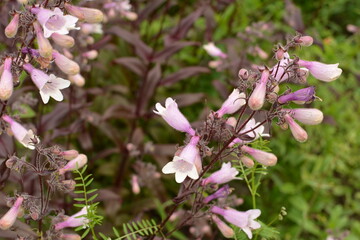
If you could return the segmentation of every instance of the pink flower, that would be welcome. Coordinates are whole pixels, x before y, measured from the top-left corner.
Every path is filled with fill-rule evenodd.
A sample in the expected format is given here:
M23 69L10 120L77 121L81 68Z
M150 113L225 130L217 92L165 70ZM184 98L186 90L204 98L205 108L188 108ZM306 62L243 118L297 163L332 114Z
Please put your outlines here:
M188 133L189 134L193 136L195 135L195 130L193 129L192 128L190 124L183 114L179 111L177 103L171 98L167 98L165 102L165 107L164 107L159 103L155 104L156 109L157 110L153 112L161 116L170 126L179 131Z
M263 105L265 101L266 87L268 79L269 79L270 73L268 69L264 69L266 70L263 70L260 81L256 86L249 99L248 103L249 107L253 110L259 110Z
M103 34L103 32L102 25L97 23L96 24L86 23L82 23L81 26L81 32L87 35L94 33L99 34Z
M13 226L21 209L21 205L23 202L24 198L20 196L20 197L17 198L14 204L8 211L0 220L0 229L5 230L6 230Z
M311 101L315 99L315 87L311 86L311 87L304 88L281 96L277 99L280 104L284 104L290 101L292 101L299 104L303 104L307 102Z
M77 150L67 150L65 151L64 151L57 153L65 159L68 160L72 160L77 157L78 157L79 153Z
M69 59L63 55L58 52L59 51L54 50L53 53L54 60L56 65L58 66L60 70L66 74L71 75L75 75L79 73L80 72L80 68L78 64L75 62Z
M313 108L298 108L296 109L282 109L282 111L289 112L291 116L292 117L300 122L304 124L311 125L316 125L321 123L323 119L323 114L320 110Z
M230 114L234 113L239 110L242 106L246 104L246 99L245 101L246 96L245 93L240 93L238 89L234 89L233 91L222 105L221 107L216 113L218 117L222 117L225 114Z
M32 130L28 130L26 129L20 124L15 121L7 115L3 115L2 117L4 121L6 121L10 126L10 128L14 136L23 146L32 150L35 149L35 144L34 146L33 141L34 139L36 143L40 142L39 138L34 134Z
M337 67L340 64L326 64L314 61L310 61L300 60L298 62L299 65L307 68L314 77L318 79L326 82L330 82L336 80L341 75L342 71L342 69Z
M198 136L193 136L190 141L188 145L183 148L179 156L174 156L173 160L165 165L161 171L165 174L171 174L175 173L175 179L177 183L182 183L186 177L193 179L199 179L199 171L196 167L196 162L201 160L199 150L196 145L200 140Z
M11 96L13 92L13 85L14 87L12 72L11 74L12 59L11 57L7 57L5 60L3 67L3 71L1 75L0 82L0 98L3 102L4 101L8 100Z
M239 173L236 169L236 168L231 167L231 163L230 162L226 163L223 163L220 170L217 171L213 173L202 181L202 185L206 185L210 183L221 184L226 183L233 180L239 179L241 179L236 177Z
M71 227L76 227L83 226L83 228L86 228L89 222L89 220L86 216L88 213L88 206L85 206L77 213L67 218L65 221L55 224L55 228L56 230L60 230L64 228Z
M75 17L70 15L64 15L60 8L55 8L54 11L48 9L40 8L33 8L32 7L31 12L37 15L37 19L42 26L44 30L44 35L47 39L48 38L54 33L62 34L65 35L69 33L69 30L76 29L80 29L75 27L76 23L79 19Z
M65 48L70 48L74 46L75 45L75 41L74 38L68 35L63 35L58 33L54 33L51 35L51 39L58 45Z
M208 54L214 57L227 58L227 55L223 52L222 51L222 50L215 46L216 45L212 42L209 43L204 45L203 46L203 47Z
M218 217L216 215L212 215L212 219L217 226L218 228L225 238L233 238L234 234L234 232L232 228L230 227L225 223Z
M20 14L19 13L15 13L13 18L5 29L5 33L6 37L11 38L15 37L18 31L19 25Z
M245 145L244 144L241 148L241 150L247 153L252 156L255 160L262 164L266 166L274 166L277 162L277 158L274 154L263 151L249 147Z
M295 41L300 44L302 46L303 46L307 47L312 45L313 43L313 38L310 36L302 36L297 40Z
M227 185L224 186L216 191L216 192L212 194L205 198L204 198L203 202L206 203L208 203L213 200L220 198L226 198L232 191L232 189Z
M110 10L109 14L111 17L115 16L115 11L119 12L120 14L121 15L132 21L136 20L138 16L136 13L131 11L132 6L131 5L129 1L130 0L120 0L118 1L113 1L109 3L105 4L104 3L104 8Z
M60 238L62 239L60 240L81 240L81 236L77 234L61 234Z
M103 21L104 17L103 13L100 10L91 8L79 7L72 5L68 4L70 3L65 3L65 9L72 15L78 18L79 20L84 21L90 23L99 23Z
M257 218L261 215L261 211L259 209L255 209L249 210L245 212L234 210L236 209L229 208L223 209L216 206L214 206L209 210L212 212L219 215L224 216L225 220L234 225L237 226L243 230L251 240L252 238L252 231L250 231L254 229L258 229L262 226L257 222L254 220Z
M87 161L88 161L87 156L83 154L79 154L77 157L68 162L65 166L60 169L59 170L59 174L63 174L68 171L78 170L79 169L86 165Z
M68 76L68 77L71 82L72 83L79 87L83 87L85 84L85 78L80 74L75 74L77 75L72 75Z
M304 142L308 139L308 135L306 131L299 125L295 122L293 118L288 114L285 114L284 118L286 122L289 126L293 136L296 140L300 142Z
M40 25L36 20L33 24L36 34L39 50L40 55L45 58L51 58L53 49L49 41L44 35Z
M131 180L132 191L134 194L138 194L140 193L140 189L139 180L137 175L132 175Z
M256 121L253 117L252 120L251 118L240 132L240 134L247 132L246 135L253 139L250 141L241 140L240 138L235 138L229 145L229 147L231 147L238 143L245 144L245 143L249 143L256 140L257 139L261 136L262 137L267 137L271 136L267 133L264 133L265 129L266 128L262 125L258 127L257 126L261 123Z
M57 101L61 101L63 100L63 96L60 90L66 88L70 86L70 81L60 78L59 78L52 74L50 76L43 72L43 71L36 69L30 64L24 64L23 67L30 75L34 83L38 88L40 90L40 94L42 99L45 104L47 104L50 98L51 97L55 99Z

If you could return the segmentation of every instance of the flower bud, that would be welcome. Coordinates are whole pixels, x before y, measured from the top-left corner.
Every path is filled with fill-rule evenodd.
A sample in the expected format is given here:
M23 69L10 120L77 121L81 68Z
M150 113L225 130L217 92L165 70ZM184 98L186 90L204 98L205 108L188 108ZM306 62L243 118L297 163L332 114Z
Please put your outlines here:
M95 39L91 36L86 37L86 40L85 40L88 45L91 45L95 43Z
M36 20L34 23L33 23L37 38L37 39L39 50L40 55L45 58L51 58L53 49L48 39L44 37L44 35L40 25Z
M140 192L140 187L138 179L138 176L136 175L132 175L131 181L132 191L135 194L139 194Z
M70 48L74 46L75 45L75 41L74 38L68 35L65 35L57 33L52 33L51 38L56 44L62 47L66 48Z
M302 104L311 101L315 99L315 87L307 87L309 88L304 88L294 92L281 96L277 99L280 104L284 104L290 101L293 101L297 103Z
M248 103L249 107L253 110L257 110L261 109L265 101L266 87L267 83L270 73L268 69L264 69L266 70L263 70L260 81L256 86L249 99Z
M232 191L232 189L227 185L224 186L216 191L216 192L212 194L205 198L204 198L203 202L206 203L208 203L213 200L220 198L226 198Z
M71 75L75 75L79 73L80 72L80 68L78 64L75 62L69 59L63 55L58 52L59 51L54 50L53 53L54 60L56 65L58 66L60 70L66 74Z
M296 41L302 46L303 46L307 47L312 45L313 43L313 38L310 36L302 36Z
M63 174L68 171L78 170L79 169L86 165L87 161L88 160L86 155L82 154L79 154L77 157L67 163L63 168L59 169L59 174Z
M20 4L24 4L24 5L28 4L28 1L30 0L18 0L16 1Z
M24 198L20 196L20 197L17 198L14 204L8 211L0 220L0 229L5 230L10 229L8 228L12 227L16 220L18 214L21 209L21 205L23 202Z
M214 61L209 61L208 66L211 68L215 69L219 67L223 62L222 60L212 60Z
M227 119L226 123L232 127L235 128L237 123L237 122L236 118L232 117L231 117Z
M83 53L82 56L90 60L92 60L96 59L98 55L98 51L94 50L90 50L90 51Z
M61 234L60 238L62 239L60 240L81 240L81 236L77 234Z
M281 60L283 59L286 51L282 46L278 46L280 47L276 50L275 56L276 60L280 61Z
M323 120L324 117L322 112L320 110L312 108L300 108L296 109L281 109L284 111L288 111L290 112L292 117L300 122L304 124L311 125L315 125L320 124Z
M210 56L223 58L223 59L227 58L227 54L223 53L221 49L216 46L215 45L214 43L210 42L210 43L203 45L203 47L205 50Z
M240 69L238 73L238 77L244 80L247 80L249 76L249 73L247 69Z
M256 161L266 166L274 166L277 162L277 158L274 154L263 151L249 147L245 145L244 144L241 148L241 150L247 153L253 157Z
M67 218L65 221L55 224L55 230L60 230L64 228L70 227L74 227L85 226L89 223L89 218L88 220L86 216L88 213L88 206L86 206L82 208L82 210L75 214Z
M82 75L78 74L74 75L72 75L68 76L68 79L74 84L79 87L83 87L85 84L85 79Z
M68 4L70 3L65 3L65 9L72 15L76 17L80 20L90 23L99 23L103 21L104 17L103 13L100 10L92 8L79 7L72 5Z
M76 182L73 180L62 180L62 183L64 187L67 191L73 191L75 188Z
M240 160L246 167L251 168L254 166L254 161L250 158L246 156L245 157L244 155L240 157Z
M2 75L1 73L0 84L0 98L3 102L4 101L8 100L11 96L12 95L14 86L12 72L11 74L12 59L11 57L7 57L3 65L4 66Z
M14 38L18 31L19 25L19 20L20 16L19 13L15 13L14 17L13 18L5 29L5 33L6 37L10 38Z
M68 160L72 160L78 156L79 154L80 153L76 150L66 150L68 151L63 151L58 154L61 155L64 159Z
M123 14L127 19L131 21L135 21L138 17L138 16L135 12L125 11L127 12L123 12Z
M216 215L212 215L212 219L217 226L220 231L225 238L233 238L234 234L234 232L232 228L230 227L225 223L218 217Z
M306 131L299 125L295 122L293 118L288 114L287 113L284 117L285 120L288 124L292 133L293 137L299 142L304 142L308 139L308 135Z

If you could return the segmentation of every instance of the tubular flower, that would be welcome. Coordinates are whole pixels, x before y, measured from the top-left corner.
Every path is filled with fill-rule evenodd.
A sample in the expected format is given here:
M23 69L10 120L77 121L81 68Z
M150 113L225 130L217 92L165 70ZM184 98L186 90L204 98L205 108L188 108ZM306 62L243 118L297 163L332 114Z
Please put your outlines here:
M78 170L79 169L86 165L87 161L88 161L87 156L83 154L79 154L77 157L68 162L65 166L60 169L59 170L59 174L63 174L68 171Z
M237 176L239 172L236 169L236 168L231 167L231 163L229 162L227 163L223 163L220 170L217 171L213 173L202 181L202 185L206 185L210 183L221 184L226 183L233 180L237 179L241 179L236 177Z
M222 105L221 107L216 113L218 117L221 117L226 114L230 114L234 113L239 110L242 106L246 104L246 99L245 101L246 96L245 93L240 93L238 89L234 89L233 91L228 97Z
M199 149L196 146L200 139L198 136L193 136L190 141L188 145L183 148L179 156L174 156L173 160L165 165L161 171L165 174L170 174L175 173L175 179L177 183L182 183L187 176L192 179L199 179L199 173L196 167L196 162L200 157Z
M225 238L233 238L234 234L234 232L232 228L230 227L225 223L218 217L216 215L212 215L212 219L217 226L220 231Z
M81 29L75 27L76 23L78 20L78 18L70 15L64 15L60 8L55 8L54 11L48 9L40 8L36 8L36 7L31 9L32 13L36 14L38 22L41 24L44 30L44 35L47 39L48 38L54 33L65 35L69 33L69 30L76 29Z
M179 111L177 103L171 98L167 98L165 102L165 107L164 107L159 103L155 104L156 109L157 110L153 112L161 116L170 126L179 131L188 133L189 134L193 136L195 135L195 130L193 129L188 121L183 114Z
M219 215L224 216L225 220L232 224L237 226L243 230L251 240L252 238L252 231L250 231L254 229L258 229L261 227L260 223L256 222L255 219L259 217L261 215L261 211L259 209L255 209L249 210L245 212L234 210L236 209L229 208L223 209L216 206L214 206L209 210L212 212Z
M99 23L103 21L104 17L103 13L100 10L91 8L79 7L65 3L65 8L69 13L77 18L82 21L84 21L90 23Z
M210 56L223 58L223 59L227 58L227 54L225 54L222 50L215 46L216 45L212 42L209 43L202 46L205 50Z
M79 153L77 150L65 150L67 151L63 151L58 154L64 158L64 159L69 160L69 161L74 159L74 158L78 157Z
M290 57L288 53L286 52L283 53L283 57L279 62L279 63L275 65L272 69L271 77L272 75L279 83L284 81L288 79L291 75L289 73L285 73L287 67L290 62Z
M295 109L282 109L282 111L289 112L291 116L292 117L302 123L308 125L316 125L321 123L324 117L322 112L320 110L313 108L299 108Z
M224 186L216 191L216 192L210 195L203 200L204 203L208 203L213 200L215 199L222 198L226 198L232 191L232 189L227 185Z
M32 130L28 130L26 129L20 124L15 121L7 115L3 115L2 117L4 121L6 121L10 126L10 128L14 136L23 146L32 150L35 149L35 144L34 146L33 140L38 143L39 142L40 142L39 138L34 134Z
M284 104L288 102L293 101L296 103L302 104L313 100L315 99L315 87L311 86L311 87L301 89L297 91L281 96L277 99L280 104Z
M307 47L312 45L313 43L313 38L310 36L302 36L296 41L302 46L303 46Z
M88 206L85 206L77 213L67 218L65 221L55 224L55 228L56 230L60 230L64 228L71 227L77 227L82 226L85 228L86 228L89 221L86 216L88 212Z
M51 39L58 45L65 48L70 48L74 46L75 45L75 41L73 37L67 35L63 35L58 33L54 33L51 35Z
M63 100L63 96L60 90L66 88L70 86L70 81L59 78L52 74L48 75L42 71L34 68L31 64L24 64L23 67L30 75L34 83L38 88L40 90L40 94L42 99L45 104L49 101L50 97L54 98L57 101L61 101Z
M36 20L33 24L36 34L39 50L40 55L45 58L51 58L53 49L49 41L44 35L40 25Z
M265 127L262 125L258 127L257 126L261 123L256 121L253 117L252 120L251 118L240 132L240 134L246 133L246 135L253 139L250 141L241 140L240 138L235 138L229 145L229 147L231 147L238 143L243 143L241 144L248 143L254 141L260 137L269 137L271 136L267 133L264 133Z
M81 240L81 236L77 234L61 234L60 238L62 239L60 240Z
M308 135L306 131L298 124L294 121L294 120L289 114L285 114L284 118L286 122L289 126L293 136L296 140L300 142L304 142L308 139Z
M53 53L54 60L56 65L58 66L60 70L66 74L71 75L75 75L79 73L80 72L80 68L78 64L75 62L69 59L63 55L58 52L59 51L54 50Z
M312 61L299 60L298 63L299 65L304 67L308 69L313 76L318 79L326 82L330 82L336 80L341 74L342 73L342 69L337 67L340 64L325 64L320 62Z
M6 37L11 38L15 37L18 31L19 25L20 14L16 12L13 18L10 22L5 29L5 33Z
M7 57L3 65L3 71L1 75L0 82L0 100L4 101L8 100L11 96L12 95L14 86L13 81L13 77L11 71L12 62L12 58L11 57Z
M136 13L131 11L132 6L131 5L129 1L130 0L119 0L121 1L117 1L104 4L104 7L105 9L109 9L109 16L113 17L116 13L117 10L122 16L123 16L129 20L132 21L136 20L138 16Z
M245 145L241 147L241 150L247 153L252 156L255 160L262 164L266 166L274 166L277 162L277 158L274 154L263 151L249 147Z
M17 217L21 210L21 206L23 202L24 198L20 196L20 197L17 198L14 204L8 211L0 220L0 229L5 230L10 229L8 228L12 227L15 222Z
M103 34L102 24L98 24L82 23L81 26L81 32L85 34L86 35L92 34L94 33L99 34Z
M265 101L266 87L268 79L269 79L270 73L268 69L264 69L266 70L263 70L260 81L256 86L249 99L248 103L249 107L253 110L259 110L263 105Z

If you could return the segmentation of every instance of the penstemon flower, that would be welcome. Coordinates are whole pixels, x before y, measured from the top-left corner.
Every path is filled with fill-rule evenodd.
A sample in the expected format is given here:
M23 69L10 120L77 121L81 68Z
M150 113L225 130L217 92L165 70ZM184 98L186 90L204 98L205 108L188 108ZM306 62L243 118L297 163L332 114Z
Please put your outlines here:
M335 80L341 75L342 71L342 69L337 67L340 64L326 64L319 62L315 61L311 61L299 60L298 63L299 65L307 68L314 77L318 79L326 82L330 82Z
M66 10L72 15L76 17L80 20L83 21L90 23L99 23L103 21L104 17L103 13L100 10L91 8L80 7L72 5L68 3L65 3L64 5Z
M12 72L11 74L12 59L11 57L7 57L4 62L3 67L3 71L1 75L0 82L0 100L4 101L8 100L11 96L12 95L14 86Z
M262 137L269 137L271 136L267 133L264 133L265 129L265 127L258 122L253 118L252 119L251 118L240 132L240 134L244 133L251 138L253 139L251 140L242 140L239 138L235 138L229 145L230 148L236 144L240 143L242 144L249 143L256 140L257 139L261 136Z
M202 46L205 50L210 56L223 58L223 59L227 58L227 56L220 48L216 47L214 43L212 42L209 43Z
M232 189L227 185L224 186L216 191L216 192L212 194L205 198L204 198L203 202L205 203L209 203L211 201L215 199L222 198L226 198L232 191Z
M15 13L12 20L10 22L5 29L5 33L6 37L10 38L14 38L18 31L19 25L20 14L19 13Z
M240 179L240 178L235 177L240 173L233 167L231 167L231 163L230 162L228 163L223 163L220 170L217 171L213 173L202 181L202 185L206 185L211 183L220 184L226 183L233 180Z
M60 70L66 74L71 75L75 75L79 73L80 72L80 68L78 64L75 62L69 59L65 56L64 55L59 53L58 51L54 50L53 52L53 56L55 64L59 67Z
M217 226L220 231L225 238L233 238L234 234L235 234L232 228L230 227L225 223L218 217L216 215L212 215L212 219Z
M33 24L35 31L39 49L39 52L42 57L50 59L52 57L52 53L53 49L48 39L46 38L45 37L40 25L36 20Z
M79 169L86 165L87 161L88 161L87 156L83 154L79 154L79 155L70 161L63 167L59 169L59 174L63 174L68 171L78 170Z
M299 125L295 122L293 118L288 114L285 114L284 118L286 122L289 126L293 136L296 140L300 142L304 142L308 139L308 135L306 131Z
M12 227L16 220L18 215L21 210L21 206L23 202L24 198L20 196L20 197L17 198L14 204L8 211L5 215L1 217L0 222L0 229L5 230L10 229L8 228Z
M268 69L264 69L262 72L261 78L259 82L256 86L249 99L248 102L249 107L253 110L259 110L263 105L265 100L266 88L270 73Z
M138 16L136 13L131 11L132 6L131 5L129 1L130 0L116 0L109 3L104 4L104 8L109 10L108 16L113 17L117 14L115 13L118 12L123 16L129 20L132 21L136 20Z
M292 117L302 123L308 125L315 125L320 124L323 120L324 117L322 112L320 110L313 108L306 108L288 109L284 109L283 107L282 111L285 112L289 112L291 116Z
M277 158L274 154L270 153L260 150L249 147L245 145L241 147L241 150L250 155L257 161L262 164L266 166L274 166L277 162Z
M75 45L75 41L74 38L68 35L65 35L54 32L54 33L51 34L51 39L58 45L65 48L70 48L74 46Z
M299 104L303 104L307 102L313 101L315 98L315 87L307 87L309 88L304 88L288 94L283 95L278 98L278 102L282 104L288 103L288 102L292 101L295 103Z
M233 91L222 105L220 109L217 112L216 110L217 117L221 117L226 114L230 114L234 113L239 110L242 106L246 104L246 99L245 101L246 96L245 93L239 93L241 92L237 89L234 89Z
M89 222L89 220L86 216L88 213L88 206L85 206L77 213L67 218L65 221L55 224L55 228L56 230L60 230L64 228L73 227L71 228L82 226L85 228L86 228Z

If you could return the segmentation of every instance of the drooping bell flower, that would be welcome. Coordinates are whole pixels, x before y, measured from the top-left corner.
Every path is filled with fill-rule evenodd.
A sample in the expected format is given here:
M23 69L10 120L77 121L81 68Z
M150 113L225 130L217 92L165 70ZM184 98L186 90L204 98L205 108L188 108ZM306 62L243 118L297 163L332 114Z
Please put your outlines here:
M244 144L241 148L241 150L250 155L258 162L266 166L274 166L277 162L277 158L274 154L260 150L249 147L245 145Z
M83 154L79 154L77 157L68 162L65 166L60 169L59 170L59 174L61 174L61 175L68 171L78 170L79 169L86 165L87 161L88 161L87 156Z
M288 102L292 101L299 104L303 104L307 102L309 102L315 99L315 87L311 86L311 87L301 89L297 91L289 93L290 94L283 95L278 98L278 102L281 104L284 104Z
M324 117L322 112L320 110L313 108L299 108L295 109L282 109L282 111L289 112L292 118L293 118L304 124L309 125L316 125L321 123Z
M14 204L8 211L5 215L1 217L0 222L0 229L5 230L10 229L8 228L12 227L16 220L18 215L21 210L21 206L23 202L24 198L20 196L20 197L17 198Z
M65 9L72 15L78 18L79 20L84 21L90 23L99 23L103 21L104 17L103 13L99 10L98 9L81 7L75 6L68 3L65 3Z
M171 98L167 98L165 102L165 107L164 107L159 103L155 104L156 109L157 110L153 112L161 116L170 126L179 131L188 133L189 134L193 136L195 135L195 131L191 126L189 122L185 117L180 111L176 102Z
M298 63L301 66L307 68L314 77L318 79L326 82L330 82L336 80L341 75L342 71L342 69L337 67L340 64L326 64L319 62L315 61L311 61L299 60Z
M225 223L216 215L212 215L212 219L217 226L220 231L225 238L233 238L234 234L234 230Z
M249 107L253 110L259 110L263 105L265 101L266 87L268 79L269 79L270 73L268 69L264 69L261 76L260 82L256 84L256 86L249 99L248 103Z
M53 52L53 56L55 63L59 68L60 70L66 74L71 75L75 75L79 73L80 72L80 68L78 64L75 62L69 59L63 55L58 52L59 51L54 50Z
M7 38L14 38L18 31L19 25L20 14L19 13L15 13L12 20L10 22L5 29L5 34Z
M295 121L289 114L285 114L284 117L284 118L290 129L294 138L299 142L304 142L308 139L308 135L306 131L298 124Z
M48 9L33 7L31 10L32 13L36 14L37 19L40 24L42 25L44 31L44 35L47 39L48 38L54 33L62 34L65 35L69 33L69 30L76 29L80 29L75 27L77 20L78 22L78 18L70 15L64 15L60 8L55 8L53 11Z
M255 219L259 217L261 215L261 211L258 209L254 209L246 211L247 212L240 211L230 208L223 209L216 206L213 206L210 210L211 212L222 216L225 220L234 225L242 229L247 235L251 240L252 238L252 230L257 229L261 227L260 223L256 222Z
M196 166L196 161L201 160L199 150L197 147L197 143L199 142L200 138L197 136L193 136L190 141L182 150L179 156L174 156L173 160L165 165L161 171L165 174L171 174L175 173L175 179L177 183L181 183L188 177L195 180L199 178L199 171Z
M52 74L48 75L42 71L35 68L30 64L29 65L28 63L23 65L23 67L30 75L34 83L38 88L40 92L41 97L44 103L47 104L50 98L51 97L57 101L61 101L63 100L63 96L60 90L66 88L70 86L70 81L60 78L59 78Z
M245 93L239 93L241 92L237 89L234 89L233 91L228 97L222 105L221 107L216 113L219 118L226 114L230 114L234 113L239 110L242 106L246 104L246 99L245 101L246 96Z
M208 203L213 200L220 198L226 198L232 191L232 189L227 185L224 186L216 191L216 192L212 194L205 198L204 198L203 202L206 203Z
M74 75L69 75L68 78L71 82L72 83L79 87L83 87L85 84L85 79L81 74L78 74Z
M60 230L64 228L73 227L71 228L82 226L85 228L86 228L89 222L89 220L86 216L88 213L88 206L85 206L77 213L67 218L65 221L55 224L55 228L56 230Z
M53 49L48 39L44 37L43 31L40 25L36 20L33 24L36 34L39 50L40 55L45 58L51 58Z
M226 163L222 163L221 169L213 173L202 181L202 185L206 185L212 183L217 184L221 184L226 183L233 180L240 179L240 178L235 177L240 173L235 169L237 168L232 167L230 162Z
M70 48L74 46L75 45L75 41L74 38L68 35L65 35L61 34L54 32L56 33L52 33L51 38L56 44L62 47L66 48Z
M32 130L28 130L26 129L20 124L15 121L10 117L7 115L3 115L2 118L5 121L10 125L10 128L13 134L17 141L19 141L23 146L32 150L35 149L34 141L38 143L40 142L39 138L34 134Z
M4 62L3 67L3 71L1 75L0 82L0 100L4 101L8 100L11 96L12 95L14 86L12 72L11 74L12 59L11 57L7 57Z
M212 42L209 43L202 46L205 50L210 56L223 58L223 59L227 58L227 54L226 54Z

